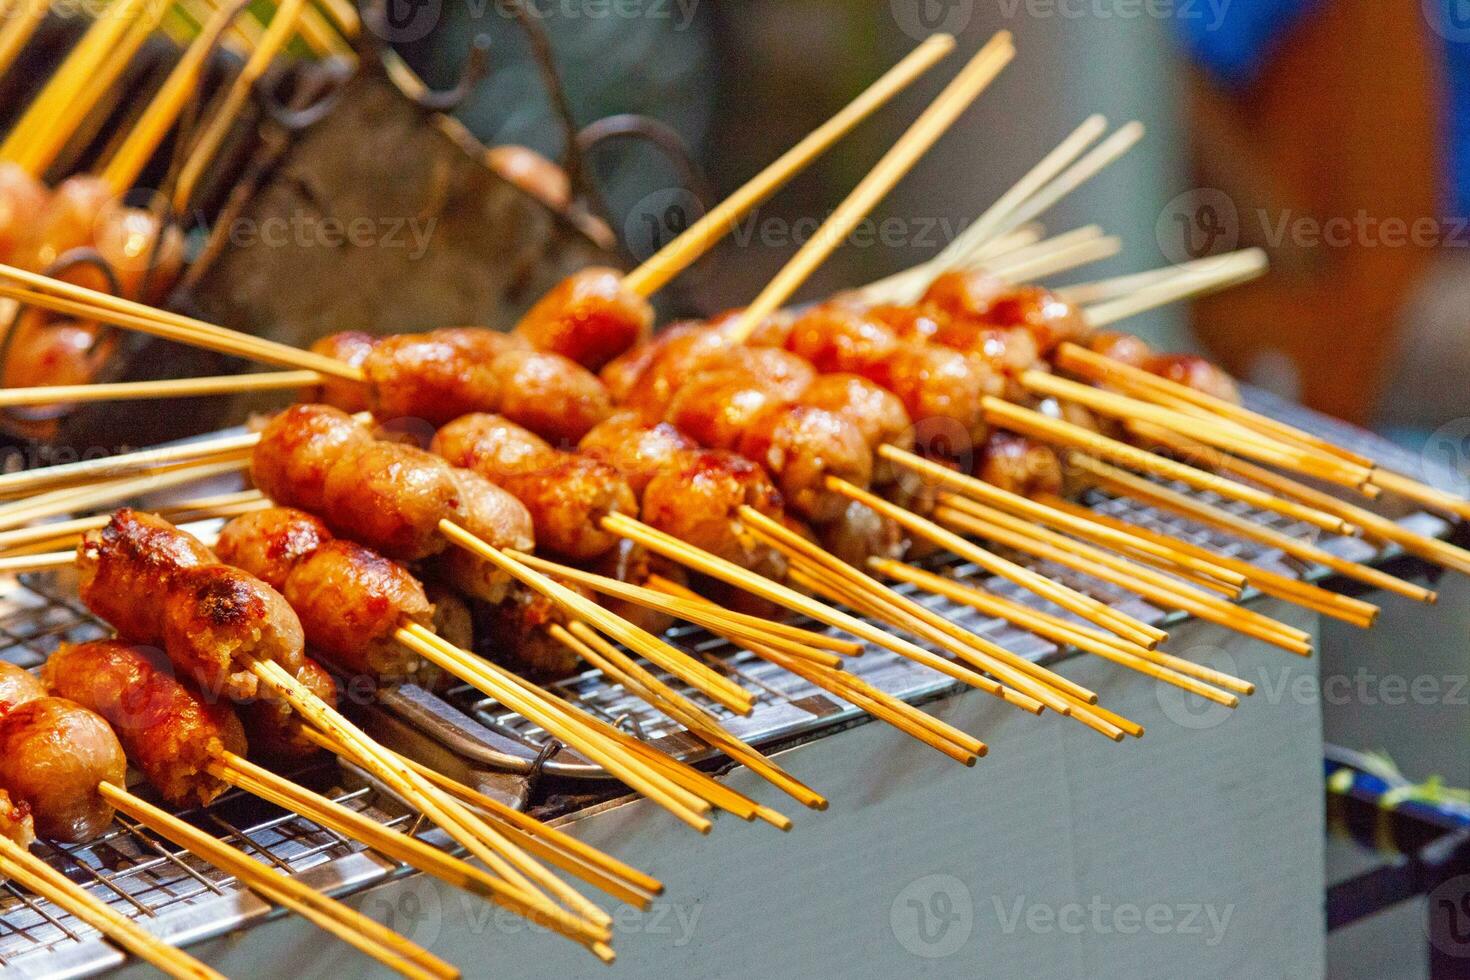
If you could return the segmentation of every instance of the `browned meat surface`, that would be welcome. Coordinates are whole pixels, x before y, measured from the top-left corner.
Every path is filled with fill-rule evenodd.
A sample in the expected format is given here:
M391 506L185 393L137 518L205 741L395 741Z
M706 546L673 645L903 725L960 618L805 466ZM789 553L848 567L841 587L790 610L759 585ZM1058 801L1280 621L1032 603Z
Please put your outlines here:
M862 373L874 365L883 362L898 349L900 342L893 329L886 324L859 311L833 304L824 304L803 315L794 324L786 341L787 349L803 357L823 373L843 372Z
M981 317L989 311L996 300L1009 290L1007 284L983 271L964 272L955 271L942 274L931 283L921 301L920 305L941 313L947 317L959 319L975 319Z
M615 358L649 338L655 313L645 298L622 287L622 273L614 269L595 267L582 270L566 278L534 305L516 327L516 331L538 349L564 356L592 371L598 371Z
M1148 363L1155 355L1150 345L1139 337L1123 332L1101 330L1093 332L1086 337L1084 345L1093 352L1136 368L1147 370Z
M544 470L559 458L559 453L549 443L526 428L500 416L483 413L473 413L453 420L438 430L430 446L431 451L441 456L454 466L472 470L498 484L504 476L531 474Z
M53 653L44 670L47 681L54 693L84 706L105 718L121 741L131 762L172 806L208 804L229 787L206 770L225 751L244 756L248 750L242 725L229 703L206 699L197 688L179 679L159 650L113 641L100 641L76 645L66 644Z
M458 490L458 499L454 519L457 524L494 547L531 551L535 545L533 517L524 504L508 491L470 470L455 467L454 472ZM452 547L439 559L444 576L464 593L487 602L500 602L511 578L494 565L463 548Z
M1049 493L1059 493L1062 488L1062 469L1058 456L1050 447L1016 434L996 429L990 435L975 474L985 481L1010 492L1028 497Z
M874 556L895 559L902 557L904 549L904 533L899 525L858 501L849 501L840 516L818 528L819 541L826 550L843 561L865 571L867 558Z
M6 661L0 661L0 712L46 695L47 689L41 680L28 671Z
M0 716L0 787L9 795L12 805L28 807L37 832L44 837L70 843L81 843L96 837L110 825L114 811L97 791L101 781L123 786L127 769L124 752L112 730L100 716L67 700L47 696L15 708Z
M240 705L240 716L247 732L251 749L256 753L272 759L289 760L309 758L322 750L303 735L293 709L284 702L264 697ZM320 663L306 656L295 678L328 705L336 706L338 699L335 680Z
M573 361L558 354L529 350L507 352L496 359L491 369L500 390L498 409L500 414L536 433L558 447L572 446L593 427L612 413L611 399L607 389L595 374ZM480 404L445 413L433 421L445 422L471 411L484 411L497 406Z
M335 377L325 377L319 386L303 390L299 401L330 405L349 413L368 411L372 408L371 389L367 384ZM312 352L336 359L355 367L362 367L377 343L376 337L360 331L347 331L323 337L309 347Z
M1186 354L1166 354L1156 356L1147 362L1146 370L1175 382L1224 400L1237 404L1241 401L1239 390L1234 380L1221 369L1202 357Z
M216 563L216 556L200 542L153 515L127 509L116 511L105 528L85 534L78 548L79 594L87 607L124 635L141 642L161 642L163 634L163 598L178 571Z
M485 639L484 652L495 659L518 667L537 679L553 680L566 677L580 670L581 662L577 655L549 635L547 627L553 624L565 625L568 620L557 604L526 586L516 583L502 602L482 609L482 635ZM591 599L590 594L570 583L563 584Z
M323 652L345 671L379 677L404 677L413 671L418 659L392 637L396 630L410 621L430 625L434 611L420 583L398 564L358 544L338 539L327 543L293 569L285 584L285 596L297 611L313 649Z
M1029 285L1024 285L1011 288L998 296L980 318L987 322L999 325L1024 327L1033 334L1043 355L1049 353L1061 342L1081 339L1089 330L1085 317L1079 309L1042 287Z
M566 454L536 474L506 477L498 482L525 505L532 517L536 541L542 550L573 560L584 560L597 557L616 544L617 537L601 528L601 518L613 513L638 514L638 502L629 486L614 468L588 457Z
M831 412L842 417L858 428L874 455L872 480L875 485L885 485L893 479L895 471L891 463L875 455L879 446L891 445L904 450L912 450L914 446L913 426L903 402L897 395L858 375L837 373L821 375L801 398L802 403Z
M442 457L400 443L370 442L342 455L329 471L322 491L323 506L319 512L335 533L360 541L394 558L413 561L440 552L447 544L439 529L440 521L454 516L458 490L452 468Z
M215 546L216 553L223 562L242 568L278 590L282 590L292 568L332 538L332 534L321 521L305 512L288 508L271 508L249 513L233 519L223 527Z
M908 342L902 344L885 359L860 372L865 377L898 396L918 430L920 442L928 442L929 432L946 430L948 421L958 426L956 435L969 438L969 445L951 447L950 452L964 452L983 441L986 431L981 400L986 395L1001 395L1004 387L1003 378L965 355L945 347Z
M738 510L744 504L775 518L782 516L782 498L763 469L741 456L715 450L693 450L680 453L667 469L648 483L643 498L643 520L652 526L686 542L745 567L752 569L768 559L769 550L752 541L740 526Z
M4 789L0 789L0 835L27 849L35 842L35 831L33 818L29 805L15 802Z
M517 346L514 340L493 331L456 328L420 334L402 334L384 338L377 343L363 363L372 391L374 413L381 420L420 419L436 426L467 412L494 410L500 401L501 387L493 365L496 358Z
M371 441L371 434L343 411L324 405L297 404L279 413L261 431L261 440L252 453L251 474L256 486L279 505L300 508L312 513L322 513L324 509L324 489L329 472L347 450L364 446Z
M787 505L799 516L818 523L835 519L846 506L846 498L829 490L826 484L827 477L837 477L864 489L871 483L872 453L861 431L840 415L808 405L788 405L775 408L761 415L744 433L738 447L741 454L763 466L776 477L781 494Z
M644 586L655 564L654 557L641 545L625 539L599 558L583 565L586 570L633 585ZM654 635L661 634L673 624L673 618L645 607L598 593L596 600L615 614ZM669 571L661 566L660 571Z
M646 425L636 412L617 412L590 431L578 445L581 452L612 466L621 473L637 497L641 498L647 484L679 451L695 448L697 444L671 424Z
M163 607L163 645L175 667L212 694L239 700L255 696L258 681L250 666L257 661L274 661L293 673L300 667L305 643L301 623L290 605L276 590L238 567L217 564L178 571L161 600ZM156 589L149 595L137 596L136 601L160 601ZM152 642L152 637L128 637L139 642Z
M736 450L743 436L755 423L756 419L785 402L761 381L737 374L717 372L700 376L685 385L673 396L665 419L702 446L715 449Z

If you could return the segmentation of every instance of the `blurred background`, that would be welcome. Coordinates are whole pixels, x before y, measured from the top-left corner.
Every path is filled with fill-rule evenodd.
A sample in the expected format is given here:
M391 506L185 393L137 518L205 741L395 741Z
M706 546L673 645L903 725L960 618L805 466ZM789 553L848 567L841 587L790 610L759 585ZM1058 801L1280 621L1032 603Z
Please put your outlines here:
M1268 250L1273 271L1255 283L1129 322L1130 328L1166 348L1199 349L1244 379L1381 432L1467 472L1470 440L1470 5L1460 0L972 0L625 0L572 4L541 0L531 4L548 35L579 124L616 112L643 112L667 124L688 145L714 199L724 195L841 106L926 34L948 29L971 51L999 28L1016 33L1018 60L873 216L874 235L850 241L805 288L810 298L878 278L932 255L1091 112L1145 123L1149 135L1129 155L1046 216L1053 234L1096 221L1126 242L1118 258L1071 275L1087 280L1252 245ZM1437 611L1390 603L1382 630L1329 637L1323 677L1436 676L1446 696L1422 703L1359 696L1323 704L1329 742L1387 752L1412 780L1441 774L1451 785L1470 786L1470 710L1463 683L1469 661L1470 588L1448 579ZM766 205L682 282L669 313L716 310L748 301L944 82L940 71L859 130ZM460 116L483 141L527 144L557 159L565 146L525 37L494 0L448 5L437 31L403 39L399 49L431 82L450 83L474 35L489 34L497 69ZM700 207L668 160L645 146L611 144L591 161L637 258L672 236ZM1422 900L1331 936L1330 973L1342 977L1413 977L1423 970ZM1329 843L1330 872L1344 878L1368 860L1350 845Z

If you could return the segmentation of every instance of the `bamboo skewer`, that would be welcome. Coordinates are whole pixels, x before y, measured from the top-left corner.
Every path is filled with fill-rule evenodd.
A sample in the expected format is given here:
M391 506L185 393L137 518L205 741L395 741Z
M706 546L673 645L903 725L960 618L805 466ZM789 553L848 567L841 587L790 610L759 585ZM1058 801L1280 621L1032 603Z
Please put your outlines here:
M834 143L920 77L954 48L954 38L941 33L928 38L839 112L816 129L623 279L624 287L647 297L661 288L732 229L739 218L771 196Z
M729 332L733 344L746 342L756 327L787 301L794 292L955 121L1015 56L1009 32L1001 31L980 50L833 212L816 232L746 308Z
M1033 713L1039 711L1040 705L1031 698L1019 696L989 678L948 660L858 618L812 599L783 585L753 574L737 565L686 545L678 539L618 515L612 515L604 519L604 525L655 553L843 631L975 687L1004 698Z
M875 571L898 581L906 582L1003 620L1058 644L1067 645L1111 659L1131 667L1134 660L1145 661L1174 673L1243 695L1254 694L1255 686L1240 679L1161 651L1153 651L1121 640L1103 631L1082 625L989 592L977 586L956 581L892 559L871 558L869 562Z
M1269 262L1261 249L1248 249L1216 258L1211 266L1188 269L1120 298L1099 303L1085 309L1084 314L1094 329L1108 326L1126 318L1190 297L1203 295L1248 281L1265 273Z
M105 781L98 786L99 793L111 805L162 836L219 868L268 900L289 909L338 938L404 976L416 978L458 978L460 972L380 924L307 887L287 875L279 874L173 815Z
M68 486L95 480L115 478L150 470L176 462L205 460L211 457L225 457L249 450L259 442L259 434L248 433L213 438L62 464L25 470L0 475L0 497L8 497L35 492L57 484Z
M805 679L809 682L857 706L967 766L971 765L989 750L984 742L876 688L859 678L840 670L823 668L811 662L798 660L771 647L753 651ZM712 609L718 608L714 603L675 583L660 579L657 588Z
M1052 526L1069 534L1113 547L1143 551L1167 564L1212 580L1229 589L1232 598L1238 597L1247 577L1215 562L1132 535L1003 489L893 446L884 445L878 448L882 458L931 479L952 490L976 500Z
M1122 466L1185 483L1198 490L1208 491L1298 520L1338 534L1348 534L1354 529L1340 518L1289 500L1283 500L1261 490L1157 455L1081 427L987 395L982 401L987 421L1025 435L1099 456Z
M1049 580L1031 570L994 554L920 516L907 511L875 495L840 480L828 477L829 488L864 504L916 534L975 563L990 573L1005 578L1110 632L1151 649L1167 638L1167 633L1117 611L1097 600Z
M13 879L34 893L60 907L96 930L123 949L176 980L223 980L222 975L146 931L132 920L119 913L18 844L0 834L0 874Z
M923 622L932 629L946 634L964 649L956 655L1007 684L1041 699L1032 687L1038 683L1089 704L1096 704L1097 694L992 642L958 627L919 604L893 591L856 568L832 556L779 523L747 506L741 509L740 516L747 527L794 562L805 565L810 579L821 580L826 575L835 576L846 591L863 597L872 609L901 611L905 618Z
M7 74L22 51L43 22L50 8L49 3L18 3L7 9L4 24L0 28L0 78Z
M1246 576L1250 584L1262 592L1363 628L1371 626L1377 617L1378 607L1359 599L1339 594L1291 577L1264 569L1237 558L1220 554L1187 541L1129 523L1110 516L1092 511L1060 498L1043 498L1053 507L1089 517L1094 520L1126 531L1131 535L1156 541L1161 544L1220 562Z
M1073 467L1087 474L1089 479L1109 490L1133 497L1185 516L1276 548L1291 556L1307 562L1322 565L1336 572L1365 583L1421 602L1432 603L1437 600L1437 593L1370 567L1338 557L1317 546L1294 538L1185 495L1087 457L1076 457L1071 460Z
M1303 656L1311 652L1310 635L1197 590L1157 572L1046 529L1026 525L1016 519L972 501L950 497L936 511L936 519L946 525L1071 568L1134 593L1155 604L1186 611L1197 617L1254 637Z
M1358 527L1365 536L1400 545L1405 550L1447 568L1470 575L1470 552L1448 542L1412 531L1381 515L1343 500L1275 472L1233 457L1216 460L1220 468L1236 476L1330 513L1334 513ZM1152 440L1175 451L1190 454L1198 452L1202 447L1185 436L1151 425L1135 422L1127 425L1140 438Z
M315 371L287 371L280 372L188 378L141 382L95 383L47 387L0 388L0 407L43 405L67 402L84 402L165 399L267 391L299 389L319 382L321 375Z
M1369 482L1373 471L1346 463L1340 459L1278 442L1247 429L1174 411L1151 403L1037 371L1025 371L1020 377L1020 383L1031 391L1081 405L1098 414L1125 421L1141 421L1190 435L1196 441L1220 450L1312 476L1354 490Z
M33 521L114 503L148 493L248 469L249 460L243 458L165 472L157 475L147 475L110 481L94 486L65 491L47 499L34 499L0 507L0 528L11 530Z
M268 505L258 491L242 491L179 501L167 506L156 508L154 512L176 524L216 517L233 517ZM11 552L15 549L41 542L62 542L73 540L88 531L104 528L112 519L108 513L50 523L0 532L0 552Z

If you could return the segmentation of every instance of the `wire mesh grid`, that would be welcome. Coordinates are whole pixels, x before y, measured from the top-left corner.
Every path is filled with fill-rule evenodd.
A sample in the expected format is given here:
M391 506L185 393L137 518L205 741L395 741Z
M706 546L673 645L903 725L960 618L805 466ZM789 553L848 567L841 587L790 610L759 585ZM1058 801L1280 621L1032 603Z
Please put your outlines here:
M147 920L239 892L236 881L120 814L103 834L80 846L42 840L36 851L67 876L124 915ZM363 847L298 815L281 810L238 791L229 791L207 806L177 811L179 816L281 872L296 874L357 851ZM0 601L0 659L34 670L63 642L82 642L108 635L108 631L77 602L66 583L41 578L7 586ZM96 932L59 908L8 882L0 886L0 969L35 959L61 946L94 937ZM340 804L399 830L414 830L414 817L370 788L342 789L333 786L340 774L335 764L322 762L289 773L295 781L323 790ZM383 876L404 872L403 868L383 864Z

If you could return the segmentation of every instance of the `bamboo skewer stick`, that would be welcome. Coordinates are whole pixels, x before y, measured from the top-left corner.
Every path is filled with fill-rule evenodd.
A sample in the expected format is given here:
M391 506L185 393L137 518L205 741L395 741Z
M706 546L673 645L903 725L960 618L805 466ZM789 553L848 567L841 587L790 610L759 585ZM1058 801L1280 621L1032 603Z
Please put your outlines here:
M654 553L803 614L975 687L1004 698L1033 713L1039 712L1040 706L1034 699L1019 696L989 678L948 660L858 618L814 600L788 587L756 575L732 563L686 545L678 539L618 515L604 517L604 526L644 546Z
M1051 506L1090 518L1140 537L1220 562L1246 576L1250 584L1262 592L1363 628L1371 626L1377 617L1378 607L1359 599L1339 594L1291 577L1264 569L1237 558L1220 554L1190 542L1126 522L1114 517L1092 511L1057 497L1044 498Z
M1254 279L1267 271L1268 261L1261 249L1248 249L1217 258L1211 267L1186 270L1160 282L1142 288L1127 296L1093 305L1084 310L1085 317L1094 328L1108 326L1126 318L1190 297L1202 295Z
M1001 31L984 46L824 222L814 234L740 315L729 331L733 344L745 343L756 327L787 301L794 292L958 118L1014 57L1010 32Z
M797 660L771 647L753 651L805 679L809 682L857 706L967 766L971 765L989 750L984 742L876 688L859 678L840 670L823 668L811 662ZM713 609L716 605L693 591L660 578L658 588Z
M0 78L7 74L22 51L43 22L50 8L49 3L17 3L7 10L3 26L0 26Z
M1019 382L1031 391L1081 405L1098 414L1125 421L1142 421L1191 435L1194 440L1220 450L1312 476L1354 490L1369 482L1372 471L1308 450L1277 442L1252 431L1229 424L1177 412L1151 403L1037 371L1025 371Z
M176 524L216 517L231 517L268 506L258 491L242 491L179 501L167 506L156 508L154 512ZM9 552L17 548L41 542L62 541L76 538L88 531L105 527L112 518L108 513L50 523L0 532L0 552Z
M529 851L621 900L645 909L651 897L663 894L664 887L662 883L568 834L547 825L526 814L450 778L408 757L399 756L400 761L437 788L491 816L507 831L514 833L516 842ZM348 750L329 736L315 728L301 727L301 734L326 752L351 759Z
M1133 294L1139 290L1168 281L1180 273L1195 272L1208 272L1219 264L1222 256L1215 255L1145 271L1125 274L1091 282L1080 283L1057 288L1054 292L1060 297L1075 305L1089 304Z
M609 937L605 926L559 908L532 885L522 870L537 867L498 832L418 776L300 683L276 663L257 662L253 671L271 692L283 698L304 720L332 735L346 747L354 761L443 829L462 846L517 889L534 912L534 919L597 951ZM545 870L532 873L542 877Z
M31 469L0 475L0 496L7 497L30 493L55 484L70 485L101 479L110 479L155 469L168 464L183 461L197 461L211 457L224 457L249 450L259 442L259 434L249 433L208 439L75 462Z
M1215 460L1221 469L1238 477L1327 512L1336 514L1359 528L1365 536L1398 544L1407 551L1450 569L1470 575L1470 552L1448 542L1412 531L1385 517L1265 468L1228 456ZM1184 436L1152 425L1133 422L1127 425L1140 438L1149 439L1178 452L1197 453L1204 447Z
M943 466L891 445L883 445L878 449L881 457L973 499L1052 526L1067 533L1113 547L1143 551L1170 565L1215 581L1229 588L1232 598L1238 597L1247 577L1219 564L1068 513Z
M1007 684L1036 697L1036 692L1016 682L1023 674L1029 686L1032 682L1049 687L1089 704L1097 703L1097 694L992 642L958 627L919 604L893 591L860 570L832 556L782 525L749 507L743 507L739 515L747 527L793 561L806 565L809 577L820 581L826 574L839 578L844 589L865 598L869 606L880 610L891 608L948 635L968 652L955 654Z
M1073 467L1087 474L1089 479L1111 491L1139 499L1202 522L1271 546L1301 560L1320 565L1359 581L1421 602L1432 603L1437 600L1437 593L1370 567L1338 557L1319 547L1266 527L1087 457L1076 457L1071 460Z
M43 405L70 402L149 400L297 389L318 383L322 377L315 371L276 372L160 380L156 381L106 383L10 388L0 388L0 407Z
M1157 455L1081 427L987 395L983 401L986 418L990 423L1045 441L1090 453L1126 467L1185 483L1198 490L1208 491L1295 519L1338 534L1346 534L1355 529L1339 518L1289 500L1283 500L1261 490Z
M738 219L772 195L834 143L915 81L955 48L952 36L940 34L928 38L839 112L809 134L761 172L623 279L624 287L645 296L653 294L730 231Z
M951 497L936 512L936 519L947 525L1071 568L1134 593L1155 604L1188 612L1197 617L1254 637L1303 656L1311 653L1310 635L1197 590L1157 572L1046 529L1035 527L975 502Z
M1254 685L1232 676L1161 651L1153 651L1121 640L1103 631L1082 625L989 592L977 586L959 582L892 559L869 558L869 564L879 573L939 595L1003 620L1058 644L1070 645L1109 659L1119 656L1127 659L1124 666L1131 666L1132 659L1146 661L1177 674L1240 694L1254 694Z
M148 475L111 481L92 487L83 487L73 491L67 491L52 499L39 501L23 501L0 509L0 528L10 530L32 521L102 506L148 493L217 476L244 471L250 466L248 458L208 464L200 467L174 470L157 475Z
M458 978L460 972L380 924L311 889L287 875L279 874L173 815L105 781L98 786L99 793L109 803L138 822L222 870L268 900L293 911L314 924L404 976L416 978Z
M896 522L907 530L975 563L990 573L1005 578L1110 632L1151 649L1167 638L1167 633L1111 608L1104 603L1049 580L1031 570L994 554L920 516L907 511L873 494L834 478L829 478L828 487L864 504Z
M146 931L132 920L119 913L24 848L4 836L0 836L0 873L68 912L135 956L176 980L223 980L222 975Z

